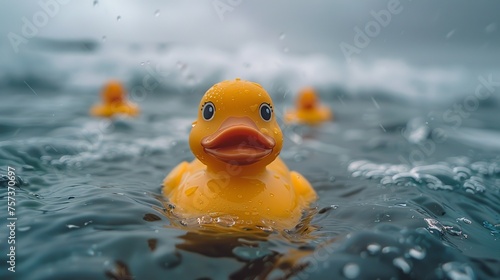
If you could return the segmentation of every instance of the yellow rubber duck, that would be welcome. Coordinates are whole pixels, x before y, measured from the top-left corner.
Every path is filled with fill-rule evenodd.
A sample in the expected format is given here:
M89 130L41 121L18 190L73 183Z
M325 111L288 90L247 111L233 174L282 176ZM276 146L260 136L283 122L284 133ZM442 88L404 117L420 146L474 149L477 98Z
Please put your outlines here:
M130 116L136 116L139 112L138 106L128 101L126 97L126 93L123 87L120 82L116 81L110 81L105 85L101 94L102 99L103 103L99 104L93 106L90 111L91 115L95 116L104 117L112 117L113 115L120 114Z
M230 81L224 81L216 84L208 90L202 98L199 107L198 118L192 125L189 140L190 147L196 158L191 162L182 162L167 175L163 182L163 193L175 207L175 211L185 218L230 216L234 220L236 225L253 226L265 225L283 229L294 227L299 221L303 211L316 197L316 193L307 180L297 172L290 171L278 156L282 147L283 136L273 111L273 103L269 95L260 84L238 79Z
M310 87L301 90L296 101L296 109L286 112L285 117L285 121L289 123L301 123L311 125L316 125L333 119L332 113L329 107L322 105L321 104L314 89Z

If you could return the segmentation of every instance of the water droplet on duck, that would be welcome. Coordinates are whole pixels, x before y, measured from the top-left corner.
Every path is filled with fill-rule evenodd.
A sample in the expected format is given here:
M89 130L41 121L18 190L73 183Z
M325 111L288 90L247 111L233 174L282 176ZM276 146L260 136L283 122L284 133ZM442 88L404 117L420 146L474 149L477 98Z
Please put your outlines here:
M117 16L116 20L119 21L121 20L121 16Z
M160 11L161 10L157 9L154 14L156 18L157 17L160 15Z
M98 4L98 0L94 0L93 2L93 6L96 7Z
M243 196L241 194L238 194L237 196L240 200Z
M195 186L191 187L185 190L185 195L189 196L193 194L198 188L198 186Z

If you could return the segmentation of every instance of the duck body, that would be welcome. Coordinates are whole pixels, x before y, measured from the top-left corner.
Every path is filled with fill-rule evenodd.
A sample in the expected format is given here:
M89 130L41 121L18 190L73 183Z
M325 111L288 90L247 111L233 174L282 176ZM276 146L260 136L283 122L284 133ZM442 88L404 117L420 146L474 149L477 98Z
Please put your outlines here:
M233 216L239 225L267 225L271 224L279 228L291 228L298 222L305 207L316 198L315 193L308 181L301 175L295 171L290 172L281 159L277 158L262 172L254 174L238 175L239 169L235 167L233 171L221 172L208 171L205 165L196 159L190 163L184 162L179 165L165 178L163 192L176 207L176 211L183 213L182 217L191 218L206 215L217 217L227 215Z
M332 115L330 109L325 106L321 106L312 110L300 110L302 109L295 110L291 110L285 114L285 121L291 123L298 123L310 125L317 125L332 119Z
M304 88L299 94L296 103L296 108L286 112L284 117L286 122L291 123L299 123L311 125L316 125L333 119L333 115L329 107L320 104L319 99L315 91L311 88Z
M126 93L123 87L119 82L115 81L111 81L107 84L106 84L101 94L102 100L102 104L97 104L92 107L90 111L90 115L101 117L105 117L109 118L117 115L136 116L139 112L138 106L130 102L126 98Z
M103 117L108 118L118 115L134 116L138 115L139 109L138 111L138 107L134 104L128 103L124 103L120 104L101 104L93 106L91 110L91 115L99 117Z
M316 197L316 193L308 181L299 173L289 170L285 164L278 156L281 149L283 137L272 111L272 102L266 91L258 84L237 79L233 81L224 81L209 89L200 103L200 112L190 134L190 147L196 157L192 162L183 162L173 169L163 182L163 193L175 207L176 212L185 218L194 218L204 216L216 217L231 216L236 224L244 226L255 225L270 225L277 228L291 228L299 221L302 213Z

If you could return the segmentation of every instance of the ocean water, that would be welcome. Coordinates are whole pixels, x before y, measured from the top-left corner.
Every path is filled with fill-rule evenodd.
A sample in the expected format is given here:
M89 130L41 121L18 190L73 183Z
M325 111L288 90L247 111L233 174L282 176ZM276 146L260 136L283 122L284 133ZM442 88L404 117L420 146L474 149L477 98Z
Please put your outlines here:
M86 48L75 50L62 42L62 51L37 47L22 61L5 58L12 70L1 77L0 142L1 251L0 279L355 279L498 279L500 275L500 136L499 86L478 95L467 89L462 94L447 92L462 87L454 74L441 76L451 87L441 87L429 80L414 81L410 76L404 82L343 83L335 73L341 73L319 58L289 59L282 57L263 59L267 64L246 64L247 51L237 55L239 66L232 66L218 53L202 63L209 68L202 72L196 62L184 60L182 51L159 46L150 47L130 46L119 54L88 44L75 44ZM290 168L300 172L311 182L319 197L296 227L285 231L269 229L235 230L223 222L192 221L188 223L174 220L161 193L161 183L166 174L181 161L193 159L187 141L199 99L212 84L235 75L262 83L273 98L279 119L293 103L298 75L304 82L309 76L295 73L305 65L328 68L323 77L315 76L322 101L333 109L336 121L312 128L282 124L285 142L281 155ZM97 101L102 82L110 78L107 72L123 79L131 98L143 109L139 118L106 120L90 117L87 110ZM15 273L9 272L7 235L8 166L15 169L15 204L16 230ZM471 89L481 84L474 75ZM383 65L398 67L396 62ZM442 93L433 96L431 89Z

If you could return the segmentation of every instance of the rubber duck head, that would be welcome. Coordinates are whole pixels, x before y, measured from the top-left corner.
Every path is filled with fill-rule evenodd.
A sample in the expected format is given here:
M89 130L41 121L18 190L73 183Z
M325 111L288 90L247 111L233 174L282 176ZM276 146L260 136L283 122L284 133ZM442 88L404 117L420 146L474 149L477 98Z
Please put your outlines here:
M109 81L104 87L102 93L102 98L104 103L106 104L110 104L123 103L126 99L126 93L121 83L117 81Z
M224 169L231 165L240 166L249 170L260 170L273 161L279 154L282 148L283 136L273 111L273 103L269 95L261 85L237 78L231 81L224 81L216 84L209 89L202 98L198 109L198 118L193 124L189 139L190 147L196 157L210 169Z
M297 100L297 108L301 110L312 110L316 108L318 106L319 102L317 95L313 88L309 87L302 89L299 93Z

